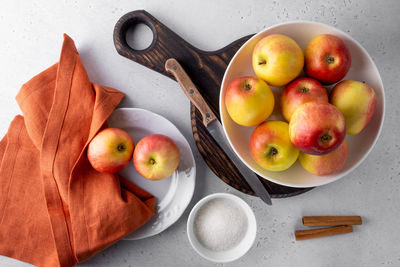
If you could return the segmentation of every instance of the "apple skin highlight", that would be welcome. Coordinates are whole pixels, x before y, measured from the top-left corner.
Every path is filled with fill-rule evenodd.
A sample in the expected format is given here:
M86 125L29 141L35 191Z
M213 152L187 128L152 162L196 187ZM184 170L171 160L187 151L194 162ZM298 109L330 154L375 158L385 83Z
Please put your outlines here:
M304 51L305 59L304 70L307 75L318 80L324 84L332 84L337 82L344 78L351 66L351 55L349 50L343 41L339 37L329 34L321 34L312 39Z
M227 88L225 95L225 105L229 115L237 124L244 126L255 126L268 118L271 114L273 110L275 102L273 92L266 82L257 77L246 76L237 78L231 82Z
M288 123L281 121L266 121L256 127L251 136L249 145L251 154L254 160L263 168L270 171L282 171L287 169L294 164L297 159L300 151L290 142L288 126Z
M307 77L303 77L295 80L286 86L281 96L281 101L280 101L282 113L286 120L290 121L292 115L295 110L300 106L305 103L314 101L329 102L329 98L325 88L316 80L312 78Z
M346 126L344 117L340 111L336 107L331 104L323 102L310 102L302 105L293 113L289 126L289 133L291 142L302 151L308 154L317 155L321 155L329 153L339 147L345 138L346 130Z
M167 136L159 134L154 134L145 137L138 142L134 151L133 158L133 163L137 171L144 177L150 180L160 180L171 176L178 166L180 161L180 154L178 148L171 138Z
M337 84L334 88L331 94L331 103L337 107L344 115L346 122L346 133L352 135L360 133L370 122L375 112L377 103L377 98L374 90L366 84L358 81L346 80Z
M345 139L340 146L335 150L327 154L323 155L312 155L301 152L299 156L299 161L303 168L309 172L316 175L320 176L324 176L334 174L340 171L343 167L348 157L348 145Z
M134 147L134 142L132 138L128 133L123 130L116 128L108 128L99 132L92 140L89 144L87 152L88 159L94 169L100 172L105 173L114 173L119 171L123 169L131 160Z
M285 85L297 77L302 71L304 64L304 54L300 47L294 40L287 36L280 34L271 34L258 41L253 51L252 60L253 69L257 76L266 81L270 86L281 86Z

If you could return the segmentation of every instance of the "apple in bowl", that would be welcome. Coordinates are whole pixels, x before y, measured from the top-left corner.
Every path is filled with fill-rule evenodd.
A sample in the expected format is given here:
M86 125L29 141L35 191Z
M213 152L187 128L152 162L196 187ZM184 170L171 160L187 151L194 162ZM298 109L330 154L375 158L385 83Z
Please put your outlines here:
M268 118L271 114L273 110L275 101L272 91L266 82L259 78L247 76L248 77L239 77L232 81L228 87L225 96L225 104L228 112L233 121L242 126L256 126Z
M291 142L304 153L315 155L321 155L329 153L336 149L344 140L346 132L346 126L343 114L332 104L324 102L309 102L298 107L292 116L289 125L289 133Z
M142 138L137 144L133 156L133 163L137 171L144 177L150 180L160 180L171 176L178 166L180 161L180 154L178 148L172 139L167 136L159 134L153 134Z
M305 61L304 68L307 75L316 79L325 84L333 84L343 79L349 70L351 65L351 56L349 50L343 40L336 36L331 34L320 34L310 41L305 50Z
M303 77L295 80L286 86L281 96L281 106L282 114L288 122L290 120L292 115L295 110L304 103L316 101L329 102L329 98L325 88L316 80L312 78L307 77Z
M289 136L289 130L288 123L281 121L266 121L255 128L250 138L250 142L249 146L251 155L258 165L267 170L272 171L282 171L287 169L294 164L298 157L299 151L291 142Z
M261 39L256 45L252 54L252 63L254 71L258 77L266 81L269 85L276 86L281 86L285 85L298 76L302 71L304 64L304 57L303 52L298 44L291 38L285 35L279 34L271 34Z
M331 94L331 103L337 107L344 115L346 122L346 133L352 135L360 133L368 124L371 120L375 112L377 101L376 93L371 87L364 83L358 81L346 80L337 84L334 88Z
M89 144L87 152L88 159L94 169L100 172L105 173L114 173L119 171L123 169L131 160L134 147L134 142L131 136L126 132L120 129L116 128L108 128L99 132L92 140Z
M328 154L322 155L312 155L301 152L299 156L299 161L303 168L309 172L316 175L320 176L324 176L334 174L340 171L343 167L348 157L348 145L345 139L340 146L336 149Z

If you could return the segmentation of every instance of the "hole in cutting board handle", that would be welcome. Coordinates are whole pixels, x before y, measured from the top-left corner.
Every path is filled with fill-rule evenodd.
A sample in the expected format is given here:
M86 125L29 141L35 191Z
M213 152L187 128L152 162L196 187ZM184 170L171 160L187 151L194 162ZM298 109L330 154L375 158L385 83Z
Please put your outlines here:
M155 37L153 32L149 26L142 22L138 22L137 24L130 25L126 32L125 36L126 42L130 48L136 51L142 51L148 49L151 45Z
M156 46L158 35L156 28L157 21L149 14L143 10L136 10L126 14L120 18L115 26L114 31L114 44L117 50L120 54L132 59L136 56L144 55L151 52ZM143 34L142 39L138 34Z
M169 58L189 58L190 61L196 61L197 58L192 60L199 51L155 18L150 14L144 10L136 10L123 15L117 22L114 28L113 38L114 40L114 45L118 53L123 56L145 66L173 79L173 75L169 73L165 70L165 61ZM138 41L136 38L137 34L136 30L132 30L133 35L129 36L132 33L127 34L128 30L139 24L144 24L148 26L153 34L153 39L150 46L141 50L136 50L143 47L143 42L139 43L140 46L136 46ZM129 45L126 38L131 39Z

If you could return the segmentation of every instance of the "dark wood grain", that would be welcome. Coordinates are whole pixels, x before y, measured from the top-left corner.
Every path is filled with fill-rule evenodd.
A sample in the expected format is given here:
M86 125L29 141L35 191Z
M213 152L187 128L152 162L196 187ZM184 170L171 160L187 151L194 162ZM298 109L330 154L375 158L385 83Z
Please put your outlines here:
M237 51L252 35L246 36L217 51L209 52L200 50L188 43L144 10L136 10L125 15L116 23L114 31L114 44L119 54L158 72L173 79L173 75L165 70L165 63L169 58L173 58L177 59L196 85L202 95L214 113L219 119L219 109L218 107L220 87L224 73L231 59ZM207 164L214 173L227 184L242 192L253 195L254 193L235 167L220 148L214 141L207 131L202 122L202 117L200 112L196 109L194 105L191 105L191 120L194 139L199 151ZM134 50L127 43L126 38L126 34L129 28L141 23L145 24L153 31L153 40L149 47L143 50ZM281 198L298 195L313 188L293 188L279 185L261 178L260 179L273 198Z

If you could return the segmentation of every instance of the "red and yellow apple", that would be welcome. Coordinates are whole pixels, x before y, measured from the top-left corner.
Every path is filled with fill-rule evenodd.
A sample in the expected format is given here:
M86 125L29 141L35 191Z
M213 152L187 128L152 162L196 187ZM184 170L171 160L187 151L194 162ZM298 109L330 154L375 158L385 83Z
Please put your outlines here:
M334 174L340 171L343 167L347 159L348 155L348 145L345 139L340 146L336 149L328 154L322 155L312 155L301 152L299 156L299 161L305 170L315 175L321 176Z
M289 121L294 111L301 105L308 102L318 101L327 102L329 101L328 95L325 89L317 80L307 77L302 77L304 78L299 78L290 83L284 90L281 96L281 107L282 113L286 120Z
M332 84L341 80L347 73L351 65L351 56L349 50L343 41L343 40L336 36L329 34L321 34L312 39L305 49L305 59L304 68L307 75L316 79L325 84Z
M249 145L252 158L263 168L270 171L282 171L287 169L298 159L299 151L291 142L289 136L289 128L288 123L281 121L266 121L256 127L251 136Z
M375 92L371 87L364 83L358 81L346 80L337 84L334 88L331 94L331 103L337 107L343 114L346 122L346 133L352 135L357 134L365 128L371 120L375 111L377 103L377 100Z
M180 161L180 154L178 148L172 139L167 136L159 134L154 134L145 137L138 142L134 151L133 158L133 163L137 171L144 177L150 180L160 180L171 176L178 166Z
M304 64L304 57L303 52L299 46L294 40L287 36L279 34L271 34L258 41L253 51L252 60L253 69L257 76L266 81L269 85L276 86L281 86L285 85L298 76L302 71Z
M261 79L257 77L240 77L231 82L227 88L225 96L225 104L229 115L237 124L245 126L255 126L267 119L272 113L274 106L274 96L269 86Z
M92 140L89 144L87 152L88 159L94 169L100 172L107 173L114 173L119 171L123 169L131 160L134 147L134 142L130 135L126 132L120 129L114 128L108 128L99 132Z
M343 114L332 104L324 102L309 102L302 105L296 109L291 118L289 125L289 133L291 142L302 151L308 154L317 155L321 155L329 153L336 149L344 140L346 132L346 126Z

